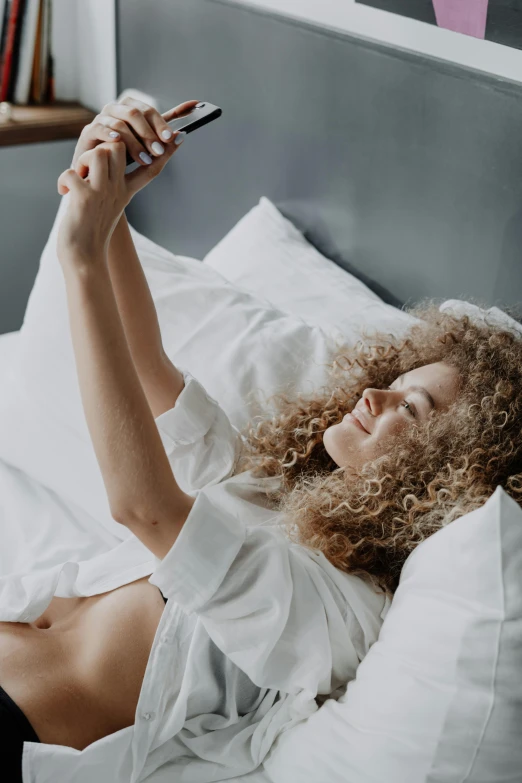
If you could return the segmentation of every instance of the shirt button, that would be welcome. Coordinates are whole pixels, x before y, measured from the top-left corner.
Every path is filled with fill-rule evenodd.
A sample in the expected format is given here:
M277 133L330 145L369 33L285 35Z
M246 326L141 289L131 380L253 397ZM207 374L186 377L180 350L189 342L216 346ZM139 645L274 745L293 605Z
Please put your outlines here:
M147 721L153 720L155 717L155 713L153 712L143 712L142 715L143 719Z

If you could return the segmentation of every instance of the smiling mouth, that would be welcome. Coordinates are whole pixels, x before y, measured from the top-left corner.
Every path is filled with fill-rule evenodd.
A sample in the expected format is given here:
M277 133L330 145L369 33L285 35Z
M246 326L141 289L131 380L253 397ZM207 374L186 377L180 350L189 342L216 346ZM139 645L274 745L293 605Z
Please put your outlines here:
M357 417L352 414L353 413L348 413L344 418L351 422L361 429L361 430L367 434L370 434L364 427Z

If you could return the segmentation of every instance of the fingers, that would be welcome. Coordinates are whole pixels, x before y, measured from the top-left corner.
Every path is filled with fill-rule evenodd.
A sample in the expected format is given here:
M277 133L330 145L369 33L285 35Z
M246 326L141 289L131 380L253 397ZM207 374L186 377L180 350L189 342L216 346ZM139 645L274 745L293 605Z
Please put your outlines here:
M140 153L145 152L148 156L155 157L162 154L166 142L160 140L144 115L137 107L114 103L104 107L102 114L106 114L111 128L120 133L122 139L126 144L132 158L142 166L147 165L140 157Z
M109 176L110 180L123 183L126 185L125 175L125 171L127 164L126 148L124 143L119 143L108 147L108 152L110 153L109 168Z
M107 104L96 119L107 118L100 120L104 123L108 121L113 129L121 134L121 137L125 142L132 158L143 166L144 162L140 157L140 153L144 151L154 159L164 154L165 147L172 143L177 134L174 132L170 139L163 138L162 134L165 130L172 132L163 116L156 109L130 97L126 97L119 103ZM181 111L181 107L185 107L185 111L196 105L197 101L192 100L185 103L166 114L176 116L173 112Z
M102 142L113 142L115 139L110 136L112 129L108 124L103 124L100 120L99 114L94 120L83 128L80 135L75 151L71 166L76 169L81 177L85 176L85 172L78 171L77 167L78 161L83 154L93 149Z
M83 181L74 169L70 168L63 172L58 179L57 188L60 195L66 195L71 190L75 190L84 187Z
M102 190L107 187L108 180L125 184L129 200L159 174L181 145L171 145L167 147L164 155L153 160L152 164L137 169L129 174L125 174L126 164L126 147L124 142L117 142L112 144L106 143L100 144L95 148L82 154L77 163L77 169L84 171L88 174L90 186L95 190Z
M162 115L153 108L128 96L119 103L107 104L92 122L83 128L72 165L83 178L87 175L87 169L78 167L78 161L83 154L104 142L112 143L123 141L131 157L142 167L150 165L147 160L160 157L173 145L180 132L175 131L169 140L162 137L164 131L172 132L167 122L190 112L198 102L197 100L186 101ZM150 157L144 159L139 156L144 153Z
M124 154L124 144L119 144L114 148L110 147L108 148L104 145L100 145L91 152L89 171L89 182L92 189L96 191L103 191L106 187L107 182L111 178L111 167L114 168L112 161L113 156L119 153Z
M187 101L170 110L162 115L159 115L164 118L165 124L169 122L173 119L181 117L189 113L196 106L199 101L197 100L190 100L192 101Z
M145 167L139 168L125 175L125 180L130 198L131 198L140 190L144 187L160 173L170 159L177 151L181 145L177 146L173 145L169 145L166 149L165 154L159 158L153 160L152 164Z
M103 143L112 144L123 141L134 160L142 165L146 165L139 155L143 152L148 154L147 150L136 138L125 122L109 116L98 115L92 123L84 128L76 149L73 165L83 179L87 173L87 167L81 163L85 160L85 155L97 146Z

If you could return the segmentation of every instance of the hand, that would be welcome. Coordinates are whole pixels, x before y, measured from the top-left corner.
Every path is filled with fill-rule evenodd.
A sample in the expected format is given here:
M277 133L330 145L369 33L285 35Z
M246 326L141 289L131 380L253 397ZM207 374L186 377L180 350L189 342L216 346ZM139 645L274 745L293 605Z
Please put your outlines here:
M64 184L69 192L67 210L60 222L57 239L57 255L62 266L69 261L73 263L81 258L86 261L90 258L94 261L105 256L114 229L131 196L125 179L126 155L123 141L113 145L101 145L85 155L90 156L88 162L84 159L83 164L89 166L89 176L84 181L74 169L68 169L61 174L58 180L58 192ZM146 173L139 169L136 173Z
M61 222L58 234L57 251L60 263L74 255L77 262L83 265L91 258L95 260L106 257L112 235L124 210L134 195L153 180L161 171L178 148L175 144L166 145L165 153L155 158L151 164L145 165L126 175L126 146L124 141L101 142L76 158L76 169L71 168L62 173L58 180L58 191L63 195L71 191L68 209ZM196 102L190 101L166 114L180 111ZM86 174L91 175L83 180Z
M197 104L197 100L187 101L163 114L146 104L126 96L121 102L107 104L91 123L85 126L80 134L71 165L83 179L87 173L85 167L79 161L83 154L93 149L103 142L112 143L123 140L128 151L135 161L142 167L149 166L139 157L141 152L145 152L154 159L162 154L151 147L156 141L164 147L175 146L174 142L180 133L175 132L169 141L162 138L162 132L170 129L167 123L173 119L181 116ZM63 184L59 191L61 195L65 195L69 189ZM119 134L117 138L110 137L111 131Z

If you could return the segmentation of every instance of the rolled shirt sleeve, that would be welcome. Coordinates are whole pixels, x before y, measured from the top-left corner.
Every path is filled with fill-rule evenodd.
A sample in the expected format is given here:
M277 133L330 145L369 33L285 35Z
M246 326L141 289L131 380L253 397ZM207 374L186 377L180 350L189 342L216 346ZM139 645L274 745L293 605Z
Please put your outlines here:
M175 478L182 490L188 493L219 483L232 474L241 452L243 440L237 428L233 426L228 417L217 401L210 397L204 388L190 372L179 368L183 375L185 384L175 403L174 407L157 417L155 421Z
M212 490L199 492L178 538L149 580L187 613L196 613L213 641L257 686L295 694L305 691L312 698L318 693L330 693L340 681L353 677L358 662L335 587L314 557L288 540L278 525L248 526L212 501ZM342 650L342 663L333 661L332 643Z

